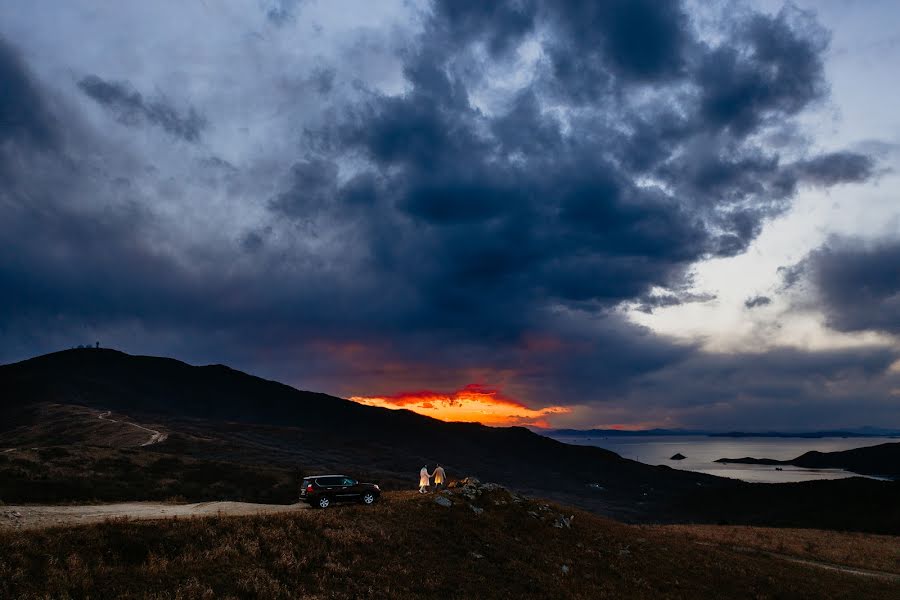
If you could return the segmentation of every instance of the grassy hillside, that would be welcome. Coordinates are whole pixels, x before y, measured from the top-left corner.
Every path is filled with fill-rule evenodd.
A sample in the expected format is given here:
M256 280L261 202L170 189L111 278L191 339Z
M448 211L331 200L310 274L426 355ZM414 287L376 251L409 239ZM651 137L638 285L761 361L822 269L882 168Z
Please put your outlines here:
M135 448L118 448L72 445L26 449L0 455L0 501L10 504L17 503L113 502L117 501L178 499L184 501L228 500L288 504L296 501L301 473L287 468L193 459Z
M700 525L648 526L655 530L668 532L700 543L732 548L745 548L759 551L776 553L793 557L864 569L871 569L895 573L900 577L900 537L804 529Z
M884 577L849 574L793 562L746 548L736 550L720 540L698 539L668 528L628 526L574 509L519 497L496 489L478 489L467 496L452 494L449 508L414 492L390 492L374 508L351 505L323 511L312 510L277 516L215 518L151 522L111 522L102 525L0 533L0 597L234 598L239 597L292 598L693 598L896 598L897 581ZM897 539L872 537L868 555L883 558Z

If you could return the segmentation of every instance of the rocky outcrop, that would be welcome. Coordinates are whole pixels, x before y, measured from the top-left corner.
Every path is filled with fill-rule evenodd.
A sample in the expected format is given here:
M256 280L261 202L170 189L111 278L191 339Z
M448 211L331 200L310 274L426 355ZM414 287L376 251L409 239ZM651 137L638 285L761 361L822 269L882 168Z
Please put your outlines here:
M554 528L570 528L573 520L574 520L574 514L567 517L563 515L558 515L555 520L553 524Z
M493 507L511 504L520 504L530 517L542 521L555 528L562 529L571 528L575 515L566 515L559 513L547 503L541 503L494 483L482 483L478 478L468 477L461 480L451 481L446 489L437 497L450 502L449 498L455 497L466 503L475 515L481 515ZM435 502L448 506L436 498Z
M0 514L3 518L8 519L7 524L15 528L21 527L23 523L23 515L17 510L9 509L11 510L6 510L1 513ZM1 524L0 528L2 528Z

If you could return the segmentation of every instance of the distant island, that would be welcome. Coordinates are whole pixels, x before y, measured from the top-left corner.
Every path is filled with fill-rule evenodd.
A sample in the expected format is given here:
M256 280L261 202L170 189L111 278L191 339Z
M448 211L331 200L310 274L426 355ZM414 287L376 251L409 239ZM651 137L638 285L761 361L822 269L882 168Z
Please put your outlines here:
M538 432L551 437L617 437L640 436L698 436L740 438L751 437L800 438L826 438L837 437L841 438L900 437L900 429L889 429L866 426L865 427L831 430L809 431L782 431L748 432L741 431L719 432L707 430L679 429L668 429L658 428L639 430L605 429L589 429L585 430L571 429L539 430Z
M714 462L720 463L770 465L787 465L813 469L841 469L865 475L895 479L900 478L900 442L880 444L873 446L835 452L825 452L811 451L793 459L784 461L771 459L747 457L741 458L721 458Z
M879 437L900 437L900 430L896 430L882 429L870 427L863 427L865 428L846 430L833 430L806 432L779 432L775 431L763 432L739 432L739 431L720 433L707 433L711 437L732 437L736 438L745 437L810 438L824 438L833 437L856 438Z

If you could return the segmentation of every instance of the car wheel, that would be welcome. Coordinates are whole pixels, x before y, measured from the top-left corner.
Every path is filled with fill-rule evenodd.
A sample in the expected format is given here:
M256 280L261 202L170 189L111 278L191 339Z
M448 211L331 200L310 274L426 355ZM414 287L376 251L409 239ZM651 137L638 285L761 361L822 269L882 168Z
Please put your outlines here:
M376 499L374 494L370 492L366 493L362 496L362 502L367 505L370 505L374 503Z
M330 498L326 496L321 496L323 497L320 497L317 504L319 508L325 509L329 507L331 503Z

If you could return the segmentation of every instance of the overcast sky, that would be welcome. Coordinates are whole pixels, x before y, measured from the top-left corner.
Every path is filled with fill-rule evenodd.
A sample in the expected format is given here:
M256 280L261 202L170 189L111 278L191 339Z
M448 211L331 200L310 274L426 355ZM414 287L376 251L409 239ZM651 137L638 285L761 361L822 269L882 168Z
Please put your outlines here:
M509 422L569 427L654 426L729 429L807 429L861 425L900 426L900 118L895 68L900 64L900 5L891 0L711 1L622 0L402 1L299 0L108 2L34 0L0 6L0 363L94 341L132 353L168 355L197 364L221 363L308 389L409 407L413 397L452 407L480 391L515 409Z

